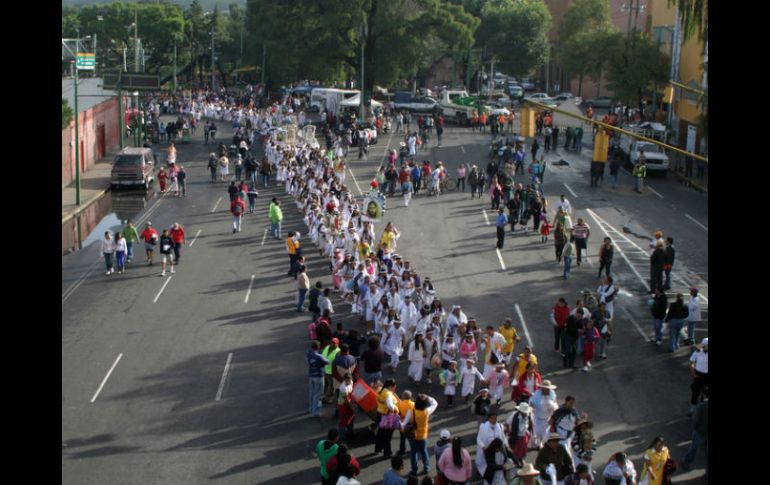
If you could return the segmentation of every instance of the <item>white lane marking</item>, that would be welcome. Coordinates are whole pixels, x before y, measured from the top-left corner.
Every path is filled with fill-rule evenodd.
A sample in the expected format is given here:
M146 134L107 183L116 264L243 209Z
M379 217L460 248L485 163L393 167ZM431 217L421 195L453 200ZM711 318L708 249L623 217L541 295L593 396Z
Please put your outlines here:
M162 193L157 199L150 208L146 211L144 215L137 220L135 224L136 226L140 226L143 222L146 219L155 211L159 203L162 201L166 194Z
M647 282L630 262L625 254L622 250L619 245L615 245L615 247L631 269L638 278L642 283L645 289L649 289ZM585 209L586 211L594 220L607 237L610 237L608 233L604 229L601 222L599 217L590 209ZM602 220L602 222L611 228L613 227Z
M697 289L697 285L695 285L688 280L681 276L677 274L676 273L673 277L677 279L684 284L687 288L691 288L696 287ZM703 301L707 304L708 304L708 298L699 291L699 295Z
M173 276L169 276L165 283L164 283L162 287L156 296L153 301L153 303L156 303L168 284L169 284Z
M212 208L211 213L214 213L215 211L222 199L222 197L220 197L217 201L214 207Z
M245 295L244 303L248 303L248 302L252 288L253 282L255 278L255 275L251 275L251 278L246 296Z
M515 304L515 308L520 319L522 326L524 330L527 341L530 348L534 348L531 338L530 334L526 325L526 323L523 317L522 313L518 304Z
M194 238L189 247L192 247L196 241L198 237L202 231L202 229L199 229L196 234Z
M664 198L661 194L656 191L649 185L647 185L647 189L648 188L655 194L662 199Z
M563 184L571 194L574 198L578 198L577 194L565 183L563 183Z
M228 357L223 373L219 387L217 393L215 400L218 401L221 399L225 384L229 370L232 358L232 353L228 353Z
M483 210L483 214L487 225L490 225L490 221L489 220L485 209L481 209Z
M465 150L463 145L460 145L461 150L464 154L465 152Z
M94 403L102 389L116 366L122 357L122 353L118 355L118 356L112 366L107 373L96 392L92 398L90 402Z
M649 340L648 334L647 336L638 323L628 310L624 307L623 309L627 316L629 318L636 329L646 342L647 341Z
M356 186L359 192L359 195L361 196L364 194L363 193L359 184L358 183L356 178L350 166L348 166L348 170L351 175Z
M688 214L685 214L685 216L698 225L708 232L708 227L702 224Z
M263 236L261 243L261 246L264 246L265 241L268 230L268 228L265 228Z
M103 261L103 257L98 257L91 265L88 271L79 277L62 295L62 303L64 303L79 287L87 278L90 273L95 269L95 265L101 261Z
M501 255L499 248L496 248L496 253L497 255L502 268L502 270L506 270L506 268Z

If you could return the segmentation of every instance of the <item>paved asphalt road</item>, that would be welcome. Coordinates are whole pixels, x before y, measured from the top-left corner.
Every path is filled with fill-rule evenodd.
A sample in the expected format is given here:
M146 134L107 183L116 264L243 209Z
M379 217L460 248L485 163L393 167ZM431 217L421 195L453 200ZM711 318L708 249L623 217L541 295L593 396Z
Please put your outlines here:
M283 242L266 235L268 202L277 195L284 205L284 231L300 230L307 245L307 231L289 199L276 185L260 189L256 215L246 215L242 233L232 235L226 185L208 183L207 154L212 148L197 143L179 146L179 157L188 172L189 196L151 198L144 212L158 229L180 221L189 238L176 274L161 279L158 266L146 267L141 248L126 275L105 276L96 245L62 259L62 484L317 483L317 461L311 450L334 423L327 407L321 420L312 420L307 413L306 317L293 312L297 283L286 275L288 261ZM444 303L461 304L468 316L496 326L509 315L521 332L523 316L544 377L555 382L560 403L568 393L577 397L577 409L588 413L599 441L595 467L600 473L612 452L627 451L639 469L643 450L656 435L665 436L675 458L681 458L689 445L687 348L672 354L645 341L652 331L643 282L649 274L645 253L651 234L659 228L677 240L676 292L696 283L708 297L708 227L707 196L684 188L671 179L649 181L656 193L634 194L630 175L623 173L619 189L588 187L589 158L566 154L570 167L547 167L544 188L552 208L562 192L591 227L589 263L574 269L567 282L553 259L553 242L541 243L539 235L507 234L501 264L495 249L494 215L487 199L471 200L468 194L448 193L437 199L418 195L407 210L399 197L389 200L387 216L402 232L397 251L415 264L422 276L431 276ZM592 372L561 371L561 358L551 350L553 331L546 315L561 295L573 304L583 289L596 290L596 253L603 234L600 224L618 243L629 261L617 254L612 268L623 291L616 304L616 331L605 361L597 361ZM450 127L444 132L444 146L421 152L419 159L443 160L451 172L463 161L486 166L489 137ZM450 429L475 454L475 423L462 405L446 411L440 386L423 384L419 389L436 397L442 405L431 420L430 448L443 427ZM399 135L382 135L366 161L349 160L353 175L364 191L389 147L398 147ZM373 446L363 430L352 448L364 468L359 479L365 484L379 483L389 464L371 453ZM315 251L307 250L311 280L330 284L327 265ZM675 475L674 483L703 484L703 456L700 452L693 471ZM346 326L359 325L340 302L335 307ZM406 365L402 361L397 377L399 392L406 388ZM707 320L698 328L697 339L707 335ZM357 425L370 424L367 417L359 415ZM347 183L358 194L349 172ZM221 135L232 133L222 122ZM507 396L504 410L513 409Z

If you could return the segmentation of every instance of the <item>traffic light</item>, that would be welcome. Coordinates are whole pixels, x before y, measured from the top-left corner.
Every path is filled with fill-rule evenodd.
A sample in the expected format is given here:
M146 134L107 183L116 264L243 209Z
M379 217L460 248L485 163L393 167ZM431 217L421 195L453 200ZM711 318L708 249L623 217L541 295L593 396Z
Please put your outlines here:
M598 162L606 162L608 157L609 141L609 137L603 130L599 130L596 135L594 140L593 161Z
M520 124L521 136L530 138L535 136L535 111L528 106L524 105L521 110L521 119Z

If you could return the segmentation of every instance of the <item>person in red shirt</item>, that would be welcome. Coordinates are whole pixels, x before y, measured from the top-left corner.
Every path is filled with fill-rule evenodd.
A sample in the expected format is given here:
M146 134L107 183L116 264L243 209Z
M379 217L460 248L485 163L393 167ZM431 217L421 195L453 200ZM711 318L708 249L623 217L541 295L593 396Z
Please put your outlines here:
M562 340L566 326L567 320L570 314L570 310L565 299L563 298L559 298L551 313L551 321L554 326L554 351L559 352L561 346L561 353L564 354L564 346Z
M399 174L399 185L402 185L408 180L410 173L408 166L404 165L400 171Z
M165 169L165 167L161 167L158 174L158 179L161 193L164 193L166 189L166 186L168 178L168 174Z
M535 365L531 364L527 364L525 374L518 379L517 383L513 388L511 398L513 402L520 403L525 397L527 402L534 392L537 391L542 383L542 379L541 375L537 370Z
M244 201L241 199L239 194L236 194L235 199L231 202L230 211L233 216L233 235L237 232L241 232L241 226L242 216L245 211L246 206Z
M183 227L179 223L175 223L170 229L170 235L174 243L174 262L177 266L180 261L180 254L182 245L186 242L185 239L185 232Z
M153 265L154 250L157 243L159 237L157 232L152 226L151 222L148 221L145 226L144 230L139 237L145 241L145 246L148 264L149 265Z
M329 484L330 483L336 484L340 476L344 475L348 466L352 466L355 471L354 476L360 474L361 467L357 459L349 453L349 449L347 445L341 442L338 447L337 455L330 458L326 465L326 470L330 478Z
M422 178L423 188L427 188L430 182L432 173L432 169L429 160L424 160L422 168Z

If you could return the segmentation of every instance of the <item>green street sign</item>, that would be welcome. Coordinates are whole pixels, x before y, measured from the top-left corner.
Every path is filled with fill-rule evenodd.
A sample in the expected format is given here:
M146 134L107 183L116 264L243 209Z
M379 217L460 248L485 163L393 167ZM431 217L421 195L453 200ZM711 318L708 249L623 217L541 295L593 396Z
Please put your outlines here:
M77 68L83 70L95 70L96 61L95 54L91 53L77 53Z

